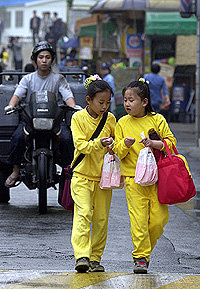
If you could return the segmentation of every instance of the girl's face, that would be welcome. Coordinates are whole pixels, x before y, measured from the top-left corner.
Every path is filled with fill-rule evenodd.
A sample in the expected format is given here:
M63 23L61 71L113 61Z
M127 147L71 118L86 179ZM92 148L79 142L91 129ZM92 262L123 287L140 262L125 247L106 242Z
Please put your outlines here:
M148 103L148 99L146 97L143 101L139 95L138 97L137 90L139 88L129 88L125 91L124 98L124 106L127 113L132 116L137 117L141 117L145 116L145 108Z
M88 111L91 116L97 119L98 115L103 115L103 114L109 107L111 99L111 92L108 90L105 91L96 93L95 97L92 100L87 94L86 99L86 100L88 104Z

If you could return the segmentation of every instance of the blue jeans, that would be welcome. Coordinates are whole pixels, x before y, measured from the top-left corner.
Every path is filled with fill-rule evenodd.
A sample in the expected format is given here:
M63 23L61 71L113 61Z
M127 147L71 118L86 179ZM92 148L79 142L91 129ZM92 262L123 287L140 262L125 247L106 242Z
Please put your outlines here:
M24 155L26 145L25 140L23 127L25 125L23 121L21 121L18 126L16 130L14 132L11 139L10 146L10 153L7 162L11 165L20 165L23 158L23 153ZM70 165L73 159L74 148L72 136L70 128L63 122L61 124L61 132L59 148L62 155L62 160L61 165L64 166Z

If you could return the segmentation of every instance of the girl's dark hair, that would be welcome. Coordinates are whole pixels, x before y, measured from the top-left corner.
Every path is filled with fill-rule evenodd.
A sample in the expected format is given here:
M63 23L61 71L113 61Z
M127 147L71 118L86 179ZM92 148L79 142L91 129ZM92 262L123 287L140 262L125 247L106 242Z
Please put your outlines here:
M87 89L87 94L92 100L95 97L96 93L101 92L103 92L107 90L111 92L111 95L113 95L113 93L112 89L108 83L109 82L107 82L103 80L94 80L96 81L92 81L89 85Z
M132 88L137 88L137 93L139 97L143 100L146 98L148 99L148 103L145 108L145 113L154 113L154 111L151 104L150 91L148 83L144 81L144 82L140 80L135 80L137 81L132 81L129 85L122 90L122 93L123 97L124 97L126 90Z

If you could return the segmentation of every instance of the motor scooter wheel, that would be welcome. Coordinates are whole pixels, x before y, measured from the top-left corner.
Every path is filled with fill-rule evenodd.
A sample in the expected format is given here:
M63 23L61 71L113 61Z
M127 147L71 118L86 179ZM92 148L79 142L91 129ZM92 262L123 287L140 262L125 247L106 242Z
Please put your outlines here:
M47 211L47 156L43 153L41 153L38 157L38 170L39 182L38 186L39 194L38 193L39 199L39 213L41 214L45 214Z

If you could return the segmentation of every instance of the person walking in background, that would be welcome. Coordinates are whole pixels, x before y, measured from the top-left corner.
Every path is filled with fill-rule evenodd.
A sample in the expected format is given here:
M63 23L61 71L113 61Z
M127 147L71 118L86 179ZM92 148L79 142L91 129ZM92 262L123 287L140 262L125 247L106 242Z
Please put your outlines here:
M51 34L53 39L52 40L52 44L56 52L57 50L57 44L59 40L64 34L62 20L61 18L58 18L58 14L59 13L55 12L52 14L54 15L52 21L52 25L50 33ZM57 64L57 56L55 60L56 62Z
M112 98L111 99L111 103L114 102L115 87L114 78L111 74L111 70L109 64L105 62L103 62L101 67L100 74L102 76L103 80L104 80L109 83L110 87L112 88L113 94Z
M167 86L164 78L158 74L160 71L160 65L157 63L155 63L151 65L151 73L147 74L144 75L144 79L149 82L149 84L151 99L152 106L155 112L160 112L161 108L161 104L162 105L162 109L166 109L169 108L170 102Z
M13 54L13 61L15 69L15 70L22 71L23 60L22 53L22 45L19 40L19 37L11 37L10 39L10 43L8 44L8 48L11 49L11 50Z
M56 65L57 63L57 45L59 38L63 35L62 28L62 22L61 18L58 18L58 15L55 11L53 15L53 18L51 19L51 23L48 24L52 26L49 26L49 31L46 35L46 39L52 46L56 54L55 61Z
M4 28L4 23L2 19L1 20L1 15L0 17L0 46L1 44L2 39L2 35Z
M36 37L38 40L38 36L40 24L41 20L40 17L37 16L37 13L35 9L33 12L33 16L30 21L30 28L32 32L33 46L35 46L36 41Z
M39 37L40 41L46 40L47 42L48 40L50 31L53 24L53 22L50 16L50 12L43 12L42 15L43 15L41 21L39 31Z
M52 25L53 27L53 22L51 18L50 12L48 12L50 11L46 12L45 19L45 40L48 41L49 35L51 33Z
M60 60L59 69L61 72L66 63L66 49L60 48Z
M43 12L42 14L42 18L40 22L39 33L38 32L39 37L39 41L43 41L45 39L46 29L45 24L46 12Z
M2 66L3 70L5 70L8 64L9 55L5 47L2 47L2 49L0 55L0 62Z
M71 182L71 192L74 203L74 215L72 233L71 239L76 261L75 269L79 272L85 272L89 270L91 272L104 272L104 267L99 263L105 247L107 236L108 219L112 194L112 189L100 189L99 185L100 181L104 157L108 150L106 147L113 143L114 131L116 121L113 114L108 113L105 124L99 135L93 140L90 139L108 108L110 104L112 89L106 81L102 80L96 75L86 79L84 83L87 90L86 100L88 104L86 108L74 114L72 118L71 126L75 150L73 164L77 158L81 153L85 155L79 164L74 168L73 175Z
M111 70L109 64L107 63L103 63L101 67L100 73L103 79L104 80L108 82L113 91L113 95L115 93L115 89L114 78L111 74Z
M158 200L157 184L146 186L142 186L134 182L134 177L139 151L145 147L150 147L151 149L164 150L162 139L165 139L171 151L172 149L172 143L176 146L176 141L164 117L160 114L153 111L151 104L150 92L148 83L142 78L137 81L131 82L128 86L123 89L122 93L124 101L124 105L127 115L118 120L115 130L115 141L113 150L121 160L121 173L125 179L125 190L131 225L131 235L134 249L132 254L134 265L134 273L147 273L151 253L162 233L164 227L168 221L168 205L160 204ZM154 130L159 137L158 140L151 140L149 135ZM141 132L144 132L145 138L141 139Z

